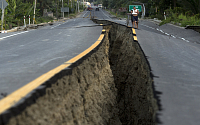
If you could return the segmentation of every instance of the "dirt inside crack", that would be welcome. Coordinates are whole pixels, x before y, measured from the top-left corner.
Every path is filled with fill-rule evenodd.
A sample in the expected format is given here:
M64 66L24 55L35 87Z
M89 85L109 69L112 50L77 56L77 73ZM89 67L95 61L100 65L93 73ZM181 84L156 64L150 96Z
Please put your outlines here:
M45 94L37 94L40 96L36 99L34 99L33 103L17 113L14 109L9 111L12 116L8 119L8 115L2 115L0 119L0 124L13 125L155 125L155 113L157 109L156 101L153 96L152 83L150 68L138 43L134 42L131 28L128 28L124 26L113 23L108 26L104 26L104 29L106 29L105 38L99 47L72 68L70 73L63 72L58 75L54 76L54 80L51 80L46 83L48 87L45 87ZM109 23L107 22L96 22L99 23Z

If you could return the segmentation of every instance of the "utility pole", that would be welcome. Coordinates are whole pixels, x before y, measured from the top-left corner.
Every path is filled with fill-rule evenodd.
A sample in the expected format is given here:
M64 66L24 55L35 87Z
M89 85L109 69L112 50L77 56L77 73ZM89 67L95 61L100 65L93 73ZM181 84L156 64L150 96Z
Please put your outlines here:
M3 31L3 26L4 14L3 1L2 2L2 16L1 21L2 19L1 26L1 31Z
M80 12L79 9L79 0L77 0L78 4L78 12Z
M62 9L63 7L63 0L62 1ZM64 11L63 13L63 20L64 18Z
M57 0L57 2L56 6L57 4L56 9L56 15L58 21L58 10L59 4L59 0Z
M35 1L34 10L33 23L34 25L35 20L35 16L36 4L36 0Z
M1 30L3 30L3 26L4 18L4 10L8 4L5 0L0 0L1 4L1 7L0 7L2 10L2 15L1 22L2 20L1 25Z
M75 0L73 0L73 9L75 5ZM75 10L74 8L74 12L77 12Z
M77 4L78 0L76 3L76 13L77 11Z

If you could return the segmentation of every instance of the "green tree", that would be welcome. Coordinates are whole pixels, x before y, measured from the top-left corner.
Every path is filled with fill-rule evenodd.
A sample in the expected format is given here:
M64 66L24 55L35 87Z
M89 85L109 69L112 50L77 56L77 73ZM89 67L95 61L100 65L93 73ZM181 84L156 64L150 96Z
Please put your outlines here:
M200 13L200 0L183 0L182 5L185 9L189 11L190 10L195 14L196 14Z
M28 2L24 2L23 0L8 0L7 3L8 1L8 5L5 10L5 19L7 22L7 24L15 26L19 26L19 25L23 24L23 22L24 16L28 17L28 15L30 15L33 9L33 5L32 4Z

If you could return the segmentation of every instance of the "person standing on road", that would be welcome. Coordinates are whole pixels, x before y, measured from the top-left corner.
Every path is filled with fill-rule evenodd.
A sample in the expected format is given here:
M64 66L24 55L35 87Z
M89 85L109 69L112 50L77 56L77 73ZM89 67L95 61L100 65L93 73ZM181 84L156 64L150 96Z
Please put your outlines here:
M138 16L139 12L136 8L135 5L132 10L133 10L133 14L132 12L133 18L133 27L137 29L138 29Z
M131 13L132 14L129 13L131 16L132 28L134 26L133 15L132 16L133 10L132 8Z

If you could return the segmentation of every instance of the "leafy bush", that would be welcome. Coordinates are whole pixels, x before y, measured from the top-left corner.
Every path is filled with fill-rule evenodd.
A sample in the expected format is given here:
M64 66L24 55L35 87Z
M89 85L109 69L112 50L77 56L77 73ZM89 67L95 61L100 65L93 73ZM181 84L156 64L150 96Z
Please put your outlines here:
M159 25L160 26L171 22L171 18L167 18L167 19L162 21Z
M170 11L171 12L167 11L169 12L168 15L167 20L163 20L160 24L161 25L172 22L175 24L179 24L180 23L182 27L184 27L188 25L200 25L200 16L199 14L193 15L192 15L190 11L187 11L184 15L183 13L179 14L178 13L174 13L175 11L174 12Z
M53 19L52 17L38 17L40 18L36 18L36 22L39 23L46 23L54 20Z
M164 15L158 14L156 15L151 15L151 17L152 19L157 18L160 20L164 20Z

